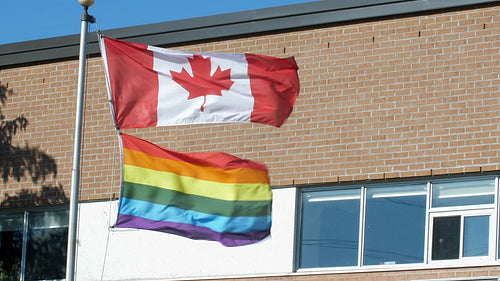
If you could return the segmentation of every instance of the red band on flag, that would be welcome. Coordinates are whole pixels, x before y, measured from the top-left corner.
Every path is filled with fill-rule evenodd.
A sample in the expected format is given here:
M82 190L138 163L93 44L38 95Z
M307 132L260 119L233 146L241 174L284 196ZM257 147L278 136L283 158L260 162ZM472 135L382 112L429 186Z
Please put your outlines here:
M109 38L105 38L105 43L107 62L114 106L114 111L117 124L127 124L119 128L156 127L157 117L158 85L158 74L153 69L153 52L148 50L146 45L125 42Z
M222 169L237 169L248 168L263 171L267 173L267 168L262 164L249 160L236 157L232 155L220 152L187 153L181 153L169 150L151 143L147 141L124 134L122 134L123 149L126 149L143 152L148 154L154 157L186 162L200 166L212 167Z
M278 127L280 127L292 112L294 104L299 92L299 79L297 73L298 68L294 57L283 59L260 55L246 54L246 58L248 63L248 74L250 78L250 83L255 102L251 117L251 122L263 123Z

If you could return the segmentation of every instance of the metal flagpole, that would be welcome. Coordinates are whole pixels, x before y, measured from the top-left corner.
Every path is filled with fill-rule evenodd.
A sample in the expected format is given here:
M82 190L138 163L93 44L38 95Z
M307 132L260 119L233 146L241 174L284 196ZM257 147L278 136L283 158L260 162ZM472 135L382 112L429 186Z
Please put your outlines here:
M78 203L79 190L80 172L80 160L81 140L82 122L83 102L84 98L86 53L86 38L89 22L95 22L95 18L88 14L88 9L94 2L94 0L79 0L79 3L83 6L85 10L81 18L81 33L80 42L79 65L79 72L75 129L73 164L70 200L69 217L68 242L67 251L66 276L66 281L71 281L75 280L75 260L77 233Z

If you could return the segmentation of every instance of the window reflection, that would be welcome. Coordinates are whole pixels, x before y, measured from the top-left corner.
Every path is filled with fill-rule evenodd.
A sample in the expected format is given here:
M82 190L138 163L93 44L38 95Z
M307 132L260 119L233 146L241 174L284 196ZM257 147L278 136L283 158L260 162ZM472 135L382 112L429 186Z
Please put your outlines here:
M29 226L29 236L27 252L26 271L27 280L54 279L62 279L65 277L66 257L66 249L68 230L67 222L68 218L67 212L43 212L41 213L34 213L30 215Z
M360 189L342 190L320 192L306 193L303 198L303 217L308 217L303 222L302 233L300 267L304 268L344 266L354 266L358 265L359 229L360 195Z
M459 259L460 227L460 216L454 216L452 217L442 217L434 219L433 230L432 257L433 260Z
M364 265L394 264L413 263L420 263L424 261L425 243L426 192L426 185L418 185L414 186L405 186L378 188L369 188L367 192L365 234Z
M467 181L460 182L455 181L440 183L434 183L433 186L432 207L442 207L465 206L484 204L490 204L494 203L495 182L490 179L485 180Z
M488 256L489 250L488 252L489 230L490 216L475 216L471 217L464 217L464 243L463 256L465 257Z
M7 216L0 216L0 270L2 274L2 280L19 280L20 276L22 254L23 234L23 213L15 215L15 217Z
M68 222L68 211L64 210L62 211L28 212L0 215L0 280L20 280L22 276L24 280L47 280L64 279L65 275Z

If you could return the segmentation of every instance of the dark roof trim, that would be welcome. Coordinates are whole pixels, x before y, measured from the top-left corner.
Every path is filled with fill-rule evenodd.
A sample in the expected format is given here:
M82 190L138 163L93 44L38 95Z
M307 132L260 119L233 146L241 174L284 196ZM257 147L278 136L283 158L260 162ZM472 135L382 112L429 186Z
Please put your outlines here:
M171 45L206 40L266 32L270 32L318 25L329 24L387 16L421 12L472 5L491 3L500 3L500 0L356 0L326 0L285 6L203 17L137 26L101 31L105 36L151 45ZM66 36L0 45L0 67L71 58L77 58L79 51L79 34ZM88 43L87 54L94 55L99 53L96 35L92 33L88 35Z

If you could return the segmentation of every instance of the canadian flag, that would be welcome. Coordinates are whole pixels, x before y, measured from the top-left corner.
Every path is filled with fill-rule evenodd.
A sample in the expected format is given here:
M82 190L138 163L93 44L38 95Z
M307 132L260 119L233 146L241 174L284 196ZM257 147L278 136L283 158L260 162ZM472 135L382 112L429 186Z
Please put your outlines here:
M278 58L260 55L235 53L192 53L127 42L102 36L101 41L101 51L107 75L108 88L113 104L113 110L116 126L121 129L204 123L239 122L255 122L280 127L290 115L299 92L298 68L294 58Z

